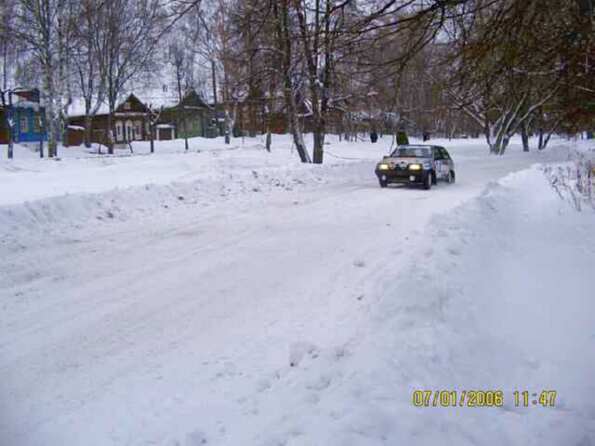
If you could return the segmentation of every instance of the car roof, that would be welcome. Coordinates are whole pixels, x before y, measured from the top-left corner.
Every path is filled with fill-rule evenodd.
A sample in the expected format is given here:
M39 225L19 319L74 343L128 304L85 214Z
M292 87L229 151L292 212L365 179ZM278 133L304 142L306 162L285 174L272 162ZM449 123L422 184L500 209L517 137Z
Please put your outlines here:
M406 155L401 155L402 151L408 150L412 151L423 150L428 152L424 155L416 155L416 157L422 157L426 158L428 157L432 157L436 146L426 145L400 145L395 148L391 153L394 157L409 157Z
M412 144L407 144L405 145L401 145L397 146L397 149L404 148L425 148L429 149L434 148L439 148L447 150L444 147L435 145Z

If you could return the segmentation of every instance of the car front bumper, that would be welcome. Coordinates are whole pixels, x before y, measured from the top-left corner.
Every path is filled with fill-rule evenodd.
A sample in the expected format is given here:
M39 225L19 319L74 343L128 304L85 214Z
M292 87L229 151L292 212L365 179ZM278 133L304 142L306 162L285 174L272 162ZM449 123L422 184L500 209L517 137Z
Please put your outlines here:
M424 184L427 176L429 172L424 170L420 171L400 170L380 170L376 169L375 172L379 180L387 183L414 184Z

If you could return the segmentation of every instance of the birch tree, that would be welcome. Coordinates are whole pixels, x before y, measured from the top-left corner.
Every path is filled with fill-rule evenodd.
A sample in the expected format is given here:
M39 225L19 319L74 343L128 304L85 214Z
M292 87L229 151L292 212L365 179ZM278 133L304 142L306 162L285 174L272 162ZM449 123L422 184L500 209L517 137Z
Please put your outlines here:
M275 25L277 50L280 54L280 69L283 85L283 93L285 101L285 107L287 119L294 144L303 163L310 163L311 159L304 141L302 131L299 124L296 101L296 97L298 89L295 83L295 68L293 55L295 48L295 35L290 16L289 6L289 0L281 0L278 2L274 2L272 10Z
M61 118L63 99L67 91L68 76L64 69L70 54L70 49L68 40L71 34L73 24L72 9L73 4L72 0L18 0L15 5L15 21L12 33L23 42L32 53L34 58L34 63L39 67L42 83L42 101L46 111L46 122L48 138L48 156L53 157L57 155L57 145L61 124Z

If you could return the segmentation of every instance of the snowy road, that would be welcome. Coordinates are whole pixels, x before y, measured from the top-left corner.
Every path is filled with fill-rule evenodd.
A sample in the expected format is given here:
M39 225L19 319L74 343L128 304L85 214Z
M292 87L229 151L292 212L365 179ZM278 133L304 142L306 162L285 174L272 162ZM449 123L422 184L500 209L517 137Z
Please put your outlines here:
M324 417L305 421L297 432L272 432L271 427L315 406L319 396L298 392L291 403L283 398L300 378L297 373L317 366L311 357L350 356L364 338L368 340L382 290L425 258L430 224L440 215L479 195L490 182L537 162L564 158L564 149L541 154L513 153L499 160L486 156L483 150L468 144L450 150L457 163L458 183L452 186L442 184L430 191L401 188L379 189L372 171L376 155L366 152L365 160L332 164L313 173L298 166L291 176L291 187L272 187L288 178L286 171L252 162L232 168L229 173L247 183L241 191L231 184L195 194L191 182L105 192L88 198L88 202L116 200L113 209L99 208L104 218L69 222L60 212L78 218L88 203L69 208L80 196L46 198L37 204L8 203L0 219L23 218L23 226L3 233L0 249L0 445L83 445L330 444L323 435L304 436L302 431L325 433ZM305 377L307 389L326 389L334 379L323 374L310 382ZM385 444L380 438L345 439L335 444ZM415 374L415 370L399 370L403 374ZM347 408L329 408L338 413Z

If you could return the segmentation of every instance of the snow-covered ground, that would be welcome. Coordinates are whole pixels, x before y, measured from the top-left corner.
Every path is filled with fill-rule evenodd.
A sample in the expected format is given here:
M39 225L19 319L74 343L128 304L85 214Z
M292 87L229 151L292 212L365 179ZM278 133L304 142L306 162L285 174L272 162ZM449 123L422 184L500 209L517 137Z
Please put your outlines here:
M541 166L565 161L576 144L557 139L544 153L522 153L516 143L504 157L492 157L480 140L436 141L447 146L457 165L457 183L424 190L397 187L380 190L373 173L374 164L391 146L388 137L377 144L329 141L325 166L300 165L287 137L276 137L272 153L265 152L259 140L234 140L230 148L218 140L192 139L190 153L184 153L182 142L157 144L155 154L147 155L148 144L136 144L134 156L97 156L76 148L61 149L61 160L40 160L26 149L18 147L15 160L0 163L0 445L27 445L411 445L588 445L595 444L595 313L592 272L595 261L595 211L586 205L581 213L554 192ZM503 408L415 408L410 397L414 390L503 390L506 400ZM515 407L512 391L557 390L556 408Z

